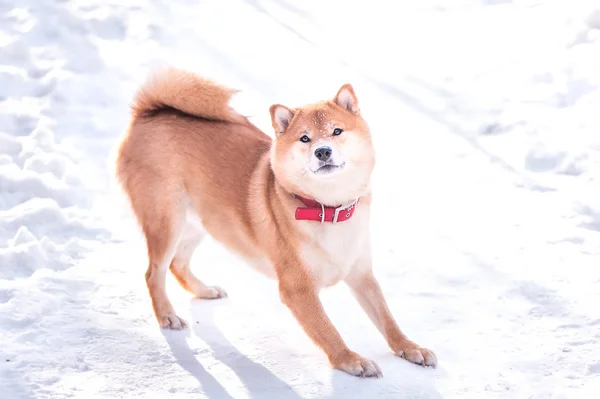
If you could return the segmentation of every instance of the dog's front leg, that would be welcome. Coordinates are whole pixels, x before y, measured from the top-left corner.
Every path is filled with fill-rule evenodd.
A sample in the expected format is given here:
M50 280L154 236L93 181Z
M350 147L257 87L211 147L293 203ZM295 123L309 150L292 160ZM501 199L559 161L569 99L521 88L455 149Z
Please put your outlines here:
M326 314L318 296L318 293L308 274L304 272L299 267L279 274L279 289L282 301L291 311L304 330L314 343L324 351L333 367L353 375L363 377L382 377L381 371L376 363L361 356L349 349L336 329Z
M358 269L345 280L361 306L378 329L386 339L388 344L395 354L411 362L428 366L436 367L437 361L436 356L431 350L421 347L407 338L405 334L400 330L389 309L378 282L375 277L370 267L366 268L362 265Z

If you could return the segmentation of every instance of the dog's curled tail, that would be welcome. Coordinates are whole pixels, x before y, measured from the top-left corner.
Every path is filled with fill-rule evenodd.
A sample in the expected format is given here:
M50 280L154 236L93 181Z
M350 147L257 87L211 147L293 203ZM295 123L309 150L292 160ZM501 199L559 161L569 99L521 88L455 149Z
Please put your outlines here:
M234 111L229 105L230 98L239 91L222 86L208 79L191 72L175 68L167 68L154 73L142 86L137 92L131 107L134 118L154 115L163 110L174 109L187 114L210 120L229 122L244 122L246 118Z

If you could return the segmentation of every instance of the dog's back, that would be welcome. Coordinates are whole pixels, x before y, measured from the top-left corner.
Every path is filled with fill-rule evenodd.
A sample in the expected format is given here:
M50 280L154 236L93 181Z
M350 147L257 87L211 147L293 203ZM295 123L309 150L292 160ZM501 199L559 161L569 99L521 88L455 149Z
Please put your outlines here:
M158 209L168 209L170 214L182 213L186 207L182 202L195 200L203 204L197 208L205 225L217 217L216 223L223 223L226 216L233 217L227 208L237 211L244 208L249 185L255 165L270 148L271 139L248 121L229 107L228 103L235 90L218 85L209 80L186 71L170 69L152 77L137 93L132 108L132 120L118 151L117 162L117 177L130 201L134 212L145 234L154 229L158 220L162 220L160 230L168 232L170 222L156 213Z

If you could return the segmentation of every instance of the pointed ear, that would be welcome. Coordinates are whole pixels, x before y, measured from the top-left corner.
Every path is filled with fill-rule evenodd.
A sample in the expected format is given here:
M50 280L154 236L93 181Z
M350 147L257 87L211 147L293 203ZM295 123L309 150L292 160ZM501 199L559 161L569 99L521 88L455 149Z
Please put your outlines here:
M275 104L270 107L270 111L272 122L273 127L277 136L283 134L288 127L294 115L293 111L286 107L279 104Z
M348 83L342 86L335 97L334 102L341 107L353 113L359 113L358 101L352 86Z

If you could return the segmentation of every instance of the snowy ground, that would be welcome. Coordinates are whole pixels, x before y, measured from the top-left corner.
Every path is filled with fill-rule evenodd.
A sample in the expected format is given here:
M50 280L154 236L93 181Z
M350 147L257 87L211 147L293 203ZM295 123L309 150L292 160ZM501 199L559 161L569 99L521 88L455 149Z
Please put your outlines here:
M600 134L600 6L585 1L408 1L340 2L245 1L197 2L191 0L75 1L2 0L0 12L0 398L325 398L592 398L600 394ZM352 82L374 132L378 152L373 229L376 273L401 327L414 340L437 351L439 368L425 370L394 357L343 285L324 292L322 298L333 321L352 349L379 362L385 377L379 380L360 380L330 369L323 354L311 343L278 298L275 284L255 273L213 241L207 241L195 254L192 267L208 282L226 287L230 297L219 301L193 301L170 279L168 289L178 311L193 324L188 333L161 331L152 316L143 275L146 268L143 241L110 177L110 154L127 122L130 95L153 67L167 63L189 68L244 90L236 100L236 106L269 133L268 105L275 102L294 105L332 96L343 82Z

